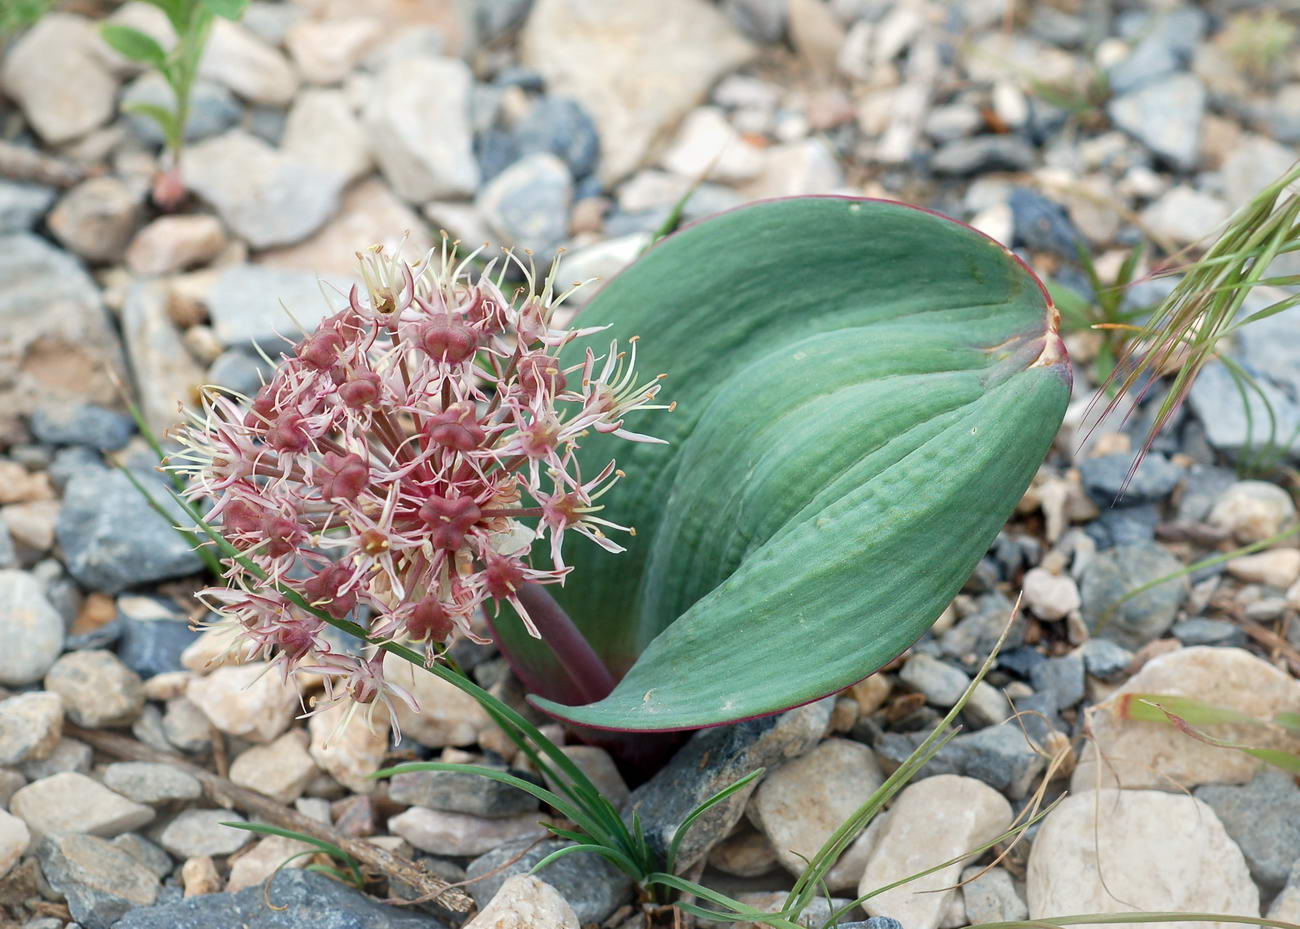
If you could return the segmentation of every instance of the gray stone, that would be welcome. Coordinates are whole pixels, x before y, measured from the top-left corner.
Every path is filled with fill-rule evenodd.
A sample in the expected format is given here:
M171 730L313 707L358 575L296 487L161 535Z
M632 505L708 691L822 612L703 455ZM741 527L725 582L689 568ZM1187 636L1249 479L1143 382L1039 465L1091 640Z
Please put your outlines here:
M214 207L231 230L257 249L296 243L314 233L337 211L343 178L304 163L238 128L189 148L181 167L186 185Z
M1034 149L1026 140L1014 135L985 135L975 137L954 139L941 145L931 160L930 167L937 174L961 176L1002 170L1013 171L1026 170L1033 166L1036 158Z
M269 380L265 364L252 354L241 349L229 349L216 358L209 368L207 378L209 382L250 397L254 396L263 383Z
M69 249L90 262L103 263L116 262L121 258L140 220L141 198L138 191L117 177L101 176L84 180L66 192L47 217L47 225L56 238Z
M143 685L140 677L124 665L113 653L101 649L66 653L55 662L44 679L46 689L60 696L72 721L87 728L98 728L127 725L138 716L144 703Z
M1270 378L1268 370L1251 365L1248 370L1256 379L1256 386L1263 395L1263 399L1252 390L1243 401L1233 377L1220 361L1211 361L1200 372L1189 394L1190 406L1205 429L1207 439L1214 448L1234 459L1242 456L1252 449L1263 450L1273 443L1282 443L1287 437L1300 434L1300 402ZM1268 409L1265 405L1266 398L1276 418L1276 431L1270 436ZM1270 321L1265 319L1251 325L1257 326ZM1300 445L1291 448L1293 458Z
M1286 883L1289 872L1300 858L1300 789L1288 773L1265 766L1249 783L1241 786L1227 785L1204 785L1195 790L1195 796L1213 809L1229 835L1240 847L1252 875L1261 886L1270 891L1278 890Z
M216 809L188 809L178 814L159 834L156 841L178 860L199 856L221 856L230 854L240 849L252 839L252 833L221 824L227 822L244 822L243 818L232 811Z
M454 771L421 771L395 775L391 780L389 794L391 800L396 803L487 817L513 816L538 809L538 800L522 790L476 774ZM501 766L495 769L505 772L506 768Z
M1193 522L1202 522L1207 519L1215 503L1237 480L1235 472L1228 468L1209 466L1197 466L1186 473L1178 500L1176 514L1178 519Z
M1158 508L1152 504L1140 504L1133 506L1126 506L1103 510L1099 516L1085 527L1086 534L1094 540L1098 549L1106 549L1118 546L1133 546L1153 543L1160 516Z
M323 875L303 870L286 870L275 876L268 890L259 885L234 893L205 894L154 906L133 909L116 923L112 929L212 929L216 927L239 927L243 929L446 929L446 924L431 915L379 903ZM272 907L267 907L264 893L268 894Z
M1134 457L1132 453L1118 453L1104 456L1084 458L1078 466L1084 489L1099 507L1108 507L1118 503L1124 506L1145 503L1159 503L1170 494L1184 475L1184 469L1168 460L1164 455L1152 453L1145 456L1130 481L1129 476Z
M1193 75L1180 73L1155 80L1129 93L1114 98L1107 104L1107 111L1113 122L1178 170L1192 171L1199 161L1200 127L1205 108L1206 94L1201 81Z
M1300 142L1300 83L1291 83L1282 87L1272 97L1265 111L1264 117L1270 130L1270 135L1279 142L1288 143Z
M172 872L174 865L172 858L160 847L139 835L134 833L126 833L111 839L111 844L124 851L154 874L161 880L165 878Z
M530 249L539 256L542 264L546 263L567 237L569 212L573 195L573 180L566 165L557 156L547 153L537 153L520 159L487 184L477 199L477 206L490 226L502 239L502 244Z
M1093 638L1083 645L1081 650L1087 674L1104 681L1115 681L1123 678L1134 657L1132 652L1108 638Z
M574 178L584 178L595 171L599 156L600 146L594 123L577 100L548 96L539 99L515 128L514 139L520 157L542 152L553 154L563 160Z
M378 74L374 91L369 95L363 117L372 140L372 149L381 171L398 195L415 203L443 197L472 195L479 183L479 170L472 151L469 98L473 80L469 67L459 60L444 57L414 56L390 59Z
M663 856L677 827L696 806L751 772L804 754L820 741L828 728L834 699L825 699L776 715L699 731L649 781L634 790L624 814L626 820L638 812L647 840L656 853ZM677 864L683 872L704 858L713 846L724 838L739 820L755 784L751 783L697 819L679 848Z
M46 878L52 887L65 895L73 918L86 929L108 929L134 907L147 907L156 901L160 887L157 876L125 851L105 840L91 835L70 835L43 839L36 847L36 854Z
M26 413L39 404L69 400L87 400L110 406L121 399L113 377L126 381L120 346L95 284L75 258L32 235L21 233L0 237L0 326L0 404L12 412Z
M1246 647L1247 635L1241 627L1230 621L1196 617L1173 624L1169 632L1185 646L1210 645L1215 646Z
M52 445L82 445L91 447L103 452L114 451L125 446L136 430L134 421L128 414L89 404L40 405L30 417L30 426L34 436L42 442Z
M760 43L771 44L781 42L785 35L788 21L788 9L787 0L723 0L722 7L735 27L745 36Z
M89 745L79 740L68 737L59 739L52 752L43 759L25 761L19 765L19 770L28 781L36 781L63 772L73 772L81 774L89 774L92 768L93 750Z
M88 470L102 470L105 465L103 455L86 446L69 446L56 450L47 472L51 482L55 489L62 493L67 484L74 476Z
M117 654L123 663L142 678L148 678L161 673L184 670L179 656L202 635L197 629L192 628L183 617L137 620L120 617L120 635Z
M63 706L57 695L41 692L30 692L16 695L0 702L0 765L12 765L49 758L59 744L63 723Z
M0 514L0 569L10 569L18 567L20 563L19 555L9 527L2 512Z
M218 134L234 126L240 119L242 108L232 93L222 85L203 79L197 79L191 88L189 117L184 130L185 142L195 142ZM129 83L122 93L122 106L132 130L143 140L153 145L162 145L164 141L163 133L157 122L141 114L132 112L130 107L141 104L161 106L170 110L175 104L174 94L159 74L149 71Z
M48 211L56 199L57 194L55 188L33 183L0 179L0 234L30 231Z
M181 336L167 310L169 296L167 285L157 281L141 280L130 286L122 311L122 330L140 400L140 409L148 426L157 436L184 419L178 407L195 407L199 385L203 383L203 370L186 349Z
M1013 212L1015 236L1018 243L1036 251L1048 251L1071 261L1077 259L1080 246L1086 242L1062 205L1029 188L1015 187L1007 200Z
M208 294L207 303L214 331L225 346L243 348L258 344L272 358L289 349L290 340L297 341L303 337L294 321L312 331L324 318L344 305L351 282L341 278L322 278L310 272L251 265L240 265L221 272ZM294 315L292 320L285 311L286 307ZM342 294L335 292L332 287L341 288Z
M1075 705L1084 698L1084 681L1085 659L1078 651L1064 656L1049 659L1034 667L1030 674L1030 682L1035 691L1050 698L1056 710L1062 710Z
M910 657L899 673L899 680L914 690L924 695L928 703L945 709L954 705L960 698L970 683L970 677L963 672L927 654L919 652Z
M983 866L971 866L962 871L963 892L967 923L973 924L1024 920L1028 915L1027 905L1017 892L1010 874L1001 867L994 867L985 872Z
M570 903L581 924L601 923L630 897L633 885L629 877L595 854L574 853L561 858L544 868L537 876L555 888ZM505 844L472 861L466 870L470 882L467 889L479 907L486 906L509 877L519 874L525 874L546 856L570 844L563 841L553 840L533 845L532 840L521 840Z
M61 12L49 12L8 48L0 75L6 95L21 107L28 123L47 144L58 144L72 140L104 124L112 118L117 90L117 81L105 63L102 42L91 21L83 17Z
M1181 578L1160 585L1123 603L1103 622L1103 617L1129 591L1181 570L1182 564L1164 549L1154 544L1121 545L1095 555L1081 579L1082 615L1094 635L1112 639L1124 646L1135 649L1160 636L1170 627L1187 593L1187 581Z
M136 802L157 806L172 802L197 799L202 794L202 787L198 780L186 772L168 765L144 762L117 762L109 765L103 772L103 782L109 788Z
M137 584L197 573L203 564L184 539L151 507L123 473L99 469L76 474L66 486L56 534L67 569L86 588L112 594ZM184 524L189 517L159 488L156 474L140 473L139 480L145 485L157 488L156 498L177 524Z
M58 656L64 644L64 619L47 600L40 583L32 574L15 570L1 570L0 575L0 641L6 644L0 652L0 685L28 685L40 680Z
M942 774L960 774L978 779L1013 799L1020 799L1027 795L1046 765L1046 760L1033 749L1017 721L1009 721L955 737L915 775L916 780ZM879 756L894 765L901 764L927 736L928 732L891 733L879 737L873 746ZM1017 708L1022 711L1029 708L1029 700L1017 700Z
M133 830L153 820L153 810L128 800L85 775L74 772L62 772L31 783L18 790L10 800L11 812L23 819L34 834L58 835L78 833L109 837Z

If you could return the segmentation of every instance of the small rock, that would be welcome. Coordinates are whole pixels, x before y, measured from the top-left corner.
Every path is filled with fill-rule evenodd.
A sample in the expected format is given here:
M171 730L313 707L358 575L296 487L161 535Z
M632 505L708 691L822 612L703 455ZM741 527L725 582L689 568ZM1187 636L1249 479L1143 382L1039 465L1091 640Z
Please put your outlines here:
M314 273L248 265L240 265L224 271L217 277L208 295L207 303L216 335L224 345L239 348L258 345L273 358L288 347L285 336L297 337L297 328L281 306L287 307L304 328L311 331L328 315L341 307L345 301L340 296L328 297L331 285L342 286L345 294L350 284L341 278L320 278Z
M225 890L231 894L250 887L260 887L281 869L296 869L306 867L310 862L310 856L301 853L313 851L315 847L305 842L280 836L268 836L261 839L250 849L239 856L232 864Z
M310 753L317 765L349 789L362 794L371 794L380 783L369 776L381 767L389 745L389 732L386 714L371 716L365 713L353 712L354 706L341 702L311 716L307 725L311 736Z
M174 857L184 859L200 856L219 856L228 855L240 849L252 839L252 834L246 830L220 825L225 822L244 822L243 818L232 811L213 809L187 809L176 816L158 835L158 842Z
M202 787L198 780L184 771L165 764L141 762L119 762L110 765L104 770L103 781L106 786L131 800L152 806L164 805L171 802L197 799L202 794Z
M63 245L86 260L99 263L114 262L121 257L136 228L140 210L140 198L121 180L106 176L87 179L69 190L46 218L50 229Z
M198 638L199 633L191 628L184 616L166 615L160 618L134 619L124 615L119 617L121 635L118 645L118 656L125 665L143 678L148 679L161 674L181 671L180 654Z
M84 774L90 774L94 752L89 745L76 739L65 737L59 739L53 750L45 758L28 760L19 764L19 770L28 781L35 781L60 773L69 771Z
M1117 777L1124 788L1168 788L1172 782L1189 789L1201 784L1247 783L1259 768L1260 761L1248 755L1203 744L1164 723L1126 720L1121 714L1129 693L1181 694L1215 706L1230 708L1267 721L1282 712L1300 712L1300 683L1243 649L1190 646L1154 658L1094 710L1091 720L1093 738L1081 755L1071 786L1076 791L1113 786ZM1204 727L1211 736L1234 743L1293 751L1300 750L1300 739L1257 726L1217 725ZM1105 760L1098 771L1098 746Z
M222 890L222 880L211 857L205 855L190 858L185 861L181 870L181 880L186 898L217 893Z
M124 851L138 862L142 864L160 880L165 879L173 871L173 862L170 856L161 848L143 837L133 833L126 833L111 839L111 844Z
M859 743L843 739L828 739L806 754L769 771L751 799L747 811L749 817L768 839L780 863L793 874L799 875L828 838L861 806L880 785L884 778L870 749Z
M741 823L736 831L713 848L708 857L708 865L730 875L747 878L764 875L777 866L776 854L771 844L764 835L747 823Z
M1226 563L1226 570L1235 577L1247 583L1263 584L1284 589L1289 587L1300 579L1300 550L1288 548L1281 548L1259 553L1235 558Z
M242 130L237 129L188 148L183 164L184 183L215 208L228 227L256 249L290 244L308 237L336 212L343 179L303 163Z
M1154 234L1180 245L1194 244L1208 238L1218 231L1230 215L1230 207L1221 198L1185 185L1178 185L1167 191L1141 212L1141 220Z
M394 803L492 818L518 815L535 811L538 807L538 800L522 790L470 772L448 771L420 771L394 775L390 782L389 797ZM493 766L496 770L505 771L504 766ZM617 809L619 804L609 797Z
M1212 620L1198 617L1173 624L1169 633L1185 646L1211 645L1218 646L1245 647L1248 637L1241 627L1232 622L1224 620Z
M0 809L0 878L4 877L27 849L31 839L30 831L21 819Z
M47 144L60 144L84 135L109 121L114 114L117 82L98 54L103 43L92 23L83 17L60 12L46 14L8 49L0 75L6 95L21 107L28 123Z
M1184 469L1162 455L1154 453L1146 455L1130 479L1129 475L1133 464L1133 456L1127 452L1101 456L1084 458L1078 466L1085 491L1099 507L1108 507L1117 504L1127 506L1144 503L1160 503L1169 495L1183 477Z
M250 887L235 894L209 893L155 906L132 909L112 929L206 929L210 927L238 927L242 929L333 929L340 926L349 929L445 929L442 922L426 914L379 903L326 876L303 870L293 870L280 873L268 888Z
M34 410L30 420L31 431L39 441L53 445L85 445L103 452L114 451L124 447L136 430L134 421L129 415L91 404L82 403L45 404Z
M1300 860L1298 860L1289 873L1286 885L1283 889L1275 898L1266 915L1268 919L1280 922L1296 922L1300 917Z
M548 153L538 153L522 158L489 182L479 195L476 204L489 225L507 244L530 249L540 255L544 264L564 241L568 232L568 217L573 195L573 183L568 169L560 159Z
M56 199L57 195L55 188L34 183L0 179L0 234L19 232L29 232L46 214Z
M1288 170L1296 159L1291 149L1267 137L1254 135L1244 139L1232 149L1222 168L1225 197L1228 202L1239 204L1248 202L1263 188L1272 184Z
M553 154L563 161L574 178L586 178L595 170L599 156L600 144L594 124L581 105L576 100L560 97L548 96L539 99L515 128L513 135L520 157L540 152Z
M131 831L150 822L154 817L154 810L133 802L108 789L89 777L75 772L63 772L29 784L16 792L10 800L11 812L23 819L34 833L50 835L81 833L111 838L121 833Z
M780 714L697 732L650 780L636 789L623 813L626 820L638 812L647 840L657 854L664 855L678 826L695 807L756 769L801 756L821 740L829 725L833 700L821 700ZM712 847L729 833L741 816L755 785L751 783L697 819L679 847L677 863L680 870L687 870L704 858Z
M207 378L208 382L237 392L245 396L252 397L267 379L267 366L259 359L243 349L229 349L220 354L208 368Z
M464 929L579 929L578 918L574 910L554 888L534 876L516 875L506 880L488 905L481 910L475 918L465 925Z
M269 796L281 803L290 804L299 798L310 781L319 771L308 750L306 734L300 728L288 732L266 745L254 745L238 755L231 765L229 775L232 782Z
M298 77L284 55L242 25L217 17L214 22L199 68L199 75L222 84L250 103L268 106L284 106L292 100L298 88Z
M18 771L8 768L0 767L0 807L7 808L13 795L17 790L26 785L27 779Z
M1009 803L990 787L973 779L947 775L916 781L898 795L876 841L857 892L866 895L877 888L964 853L996 837L1010 826L1012 815ZM909 929L936 929L957 892L953 886L962 868L958 862L926 876L871 898L862 905L871 916L890 914Z
M1267 766L1244 786L1209 785L1196 788L1195 796L1212 808L1230 837L1240 848L1255 880L1267 891L1279 890L1286 882L1300 848L1300 791L1291 775Z
M599 856L573 852L544 867L537 875L558 891L572 907L581 924L601 924L632 895L631 879ZM504 844L471 862L467 869L468 891L480 908L485 908L510 877L526 874L542 859L568 844L562 841L553 840L537 843L529 838Z
M1087 674L1104 681L1114 681L1122 678L1134 658L1133 653L1109 639L1098 638L1089 640L1081 649Z
M0 765L13 765L28 761L45 759L53 752L61 737L64 713L62 702L57 695L44 692L21 693L0 702Z
M997 171L1017 171L1030 169L1035 161L1035 151L1029 143L1014 135L987 135L965 138L959 138L942 144L931 160L931 169L938 174L960 176Z
M240 119L241 107L230 91L223 86L209 80L197 79L191 87L189 116L184 131L184 142L191 143L216 135L233 127ZM160 106L170 110L174 105L174 93L159 74L150 70L128 84L122 93L122 108L132 129L141 140L153 145L163 145L164 137L161 127L153 120L139 113L131 112L134 106Z
M285 682L277 669L269 669L263 661L217 668L205 677L195 677L187 686L186 697L222 732L257 742L269 742L288 728L299 705L298 691L293 681Z
M202 563L186 541L152 508L126 476L103 468L77 473L66 485L56 535L68 570L84 588L113 594L133 585L195 573L202 569ZM177 524L185 521L183 511L163 494L156 496ZM158 480L155 474L141 475L146 486Z
M727 120L721 109L716 107L702 107L693 111L683 122L672 145L661 161L667 170L688 178L713 180L727 183L747 181L757 176L764 167L763 152L743 139Z
M341 90L311 89L299 94L289 112L281 145L282 150L301 163L338 177L347 185L371 172L374 164L367 135ZM321 145L323 138L329 144Z
M377 76L377 85L367 102L363 117L373 143L372 148L380 169L398 195L411 202L423 202L441 197L473 195L479 184L479 171L472 149L469 103L473 77L464 62L444 57L417 56L389 60Z
M1026 247L1038 251L1048 251L1069 260L1077 258L1079 246L1085 243L1064 207L1029 188L1017 187L1012 189L1008 201L1013 213L1016 240ZM1001 82L995 88L995 101L999 88L1009 88L1019 95L1019 90L1009 83Z
M413 807L389 820L389 830L407 840L414 847L433 854L452 856L481 855L504 843L523 838L535 838L546 834L546 830L540 826L538 813L531 813L507 817L487 818L417 807Z
M1017 892L1010 874L1002 867L994 867L987 870L981 866L971 866L962 871L961 875L966 921L970 924L1025 920L1028 914L1027 905Z
M111 652L99 650L66 653L54 663L45 677L45 688L62 699L69 717L77 724L91 729L127 725L139 715L144 702L143 682Z
M1072 707L1083 699L1085 691L1084 686L1085 661L1082 654L1075 652L1064 656L1049 659L1035 666L1030 673L1030 682L1036 692L1049 698L1057 711Z
M136 234L126 251L125 260L132 273L145 275L167 274L197 265L204 265L220 254L227 244L224 228L217 218L209 215L188 215L184 216L165 216L155 219Z
M1241 481L1232 485L1215 503L1208 518L1210 525L1229 531L1240 543L1252 543L1275 535L1294 522L1296 515L1295 505L1286 491L1276 485L1261 481Z
M1199 159L1200 124L1205 110L1206 92L1199 79L1191 74L1179 73L1155 80L1135 90L1113 98L1107 105L1107 112L1116 125L1128 133L1178 170L1189 171L1196 167Z
M158 878L143 865L108 841L91 835L74 835L44 838L37 846L37 855L46 878L53 888L66 896L71 916L86 929L108 929L132 908L148 906L156 901L160 888Z
M822 138L807 138L799 141L773 146L764 150L764 167L760 175L741 189L743 197L747 200L775 197L832 193L844 183L843 169L829 145ZM706 212L717 212L729 205L715 207Z
M1119 546L1100 553L1091 561L1082 578L1083 617L1095 635L1112 639L1127 647L1137 648L1158 637L1170 627L1187 592L1186 578L1178 578L1157 586L1115 607L1126 593L1148 583L1178 572L1182 569L1181 563L1160 546L1150 543Z
M1042 822L1029 855L1027 891L1030 920L1062 913L1111 913L1137 910L1222 913L1254 917L1259 911L1259 896L1242 856L1211 808L1195 798L1153 790L1107 790L1101 794L1079 793L1068 797ZM1173 922L1174 929L1192 929L1205 923ZM1217 929L1225 929L1231 923L1208 923Z
M616 809L620 809L630 796L630 792L622 776L608 752L596 746L572 745L561 747L561 751L590 779L600 792Z
M7 643L0 655L0 684L9 686L30 684L40 680L61 652L64 642L64 622L62 617L48 602L38 580L32 575L18 570L0 570L0 641Z
M1049 621L1062 619L1079 608L1081 604L1079 589L1074 579L1066 575L1058 575L1037 566L1026 572L1022 580L1022 589L1026 605L1039 617Z
M925 696L929 704L947 709L957 703L970 683L970 678L963 672L923 652L915 652L908 659L898 676L900 681Z
M305 80L313 84L327 85L341 82L386 35L383 21L375 17L357 16L325 20L306 19L296 23L288 29L284 39L285 47Z
M474 699L457 687L392 655L385 655L384 675L411 693L421 710L414 712L402 701L395 701L397 721L403 734L430 748L471 745L477 741L479 733L491 725L486 713Z

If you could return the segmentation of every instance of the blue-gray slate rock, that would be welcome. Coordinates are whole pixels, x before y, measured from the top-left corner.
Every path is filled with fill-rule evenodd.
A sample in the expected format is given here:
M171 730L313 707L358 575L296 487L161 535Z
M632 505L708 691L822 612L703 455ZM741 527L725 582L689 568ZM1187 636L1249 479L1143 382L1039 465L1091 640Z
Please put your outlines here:
M678 826L698 805L758 768L768 768L809 751L823 738L829 725L833 698L827 698L780 714L698 731L654 777L634 790L622 814L629 823L634 812L639 814L647 840L655 852L663 858ZM678 850L677 867L682 873L704 858L712 847L728 835L744 813L745 804L758 783L752 782L697 819Z
M115 451L125 446L136 431L135 422L130 415L90 404L69 404L51 405L47 404L35 408L30 420L30 427L36 438L45 443L58 446L78 445L91 447L101 452Z
M162 905L134 909L114 925L113 929L274 929L446 929L446 924L432 916L376 902L336 881L317 873L301 870L284 870L275 876L268 895L273 908L267 906L262 884L234 893L217 893L191 897Z
M192 142L216 135L232 127L240 120L242 109L233 94L223 86L209 80L199 79L193 85L190 96L189 116L185 124L184 141ZM163 133L157 122L142 114L130 112L130 106L140 104L157 105L169 110L175 105L173 93L160 76L150 71L130 83L122 93L122 104L128 123L136 134L146 142L161 145L164 141Z
M1180 520L1194 522L1205 522L1215 503L1238 479L1237 474L1229 468L1210 466L1197 466L1186 473L1176 509L1176 517Z
M1092 638L1081 649L1086 673L1100 680L1110 682L1122 679L1133 660L1134 654L1117 643L1107 638Z
M1217 814L1228 834L1240 847L1254 879L1266 890L1275 891L1284 885L1292 868L1300 859L1300 791L1290 774L1264 766L1249 784L1243 785L1205 785L1194 790L1195 796L1209 805Z
M1196 617L1173 624L1169 632L1185 646L1245 647L1248 637L1242 627L1230 621Z
M550 152L538 152L521 158L483 187L478 196L478 207L491 229L508 244L531 248L543 264L547 263L567 237L569 212L573 196L573 180L567 165Z
M952 140L942 145L931 159L930 167L937 174L958 176L1004 170L1011 171L1026 170L1034 164L1036 155L1033 148L1026 140L1014 135L986 135Z
M134 585L197 573L204 565L188 544L149 504L123 473L101 468L81 472L67 483L55 533L68 570L85 589L114 594ZM158 490L156 497L177 524L184 524L187 518L181 508L162 492L155 474L141 473L141 482Z
M863 921L857 921L838 924L838 929L904 929L903 924L897 920L887 916L875 916Z
M1083 699L1085 693L1084 682L1085 661L1082 654L1077 652L1049 659L1034 667L1030 674L1030 682L1036 692L1049 698L1057 711L1072 707Z
M184 670L180 660L181 653L201 635L199 631L192 629L184 618L139 620L120 616L116 622L120 629L117 652L119 659L144 679L163 673Z
M1030 745L1018 724L1011 721L955 737L916 774L916 780L947 773L975 777L1014 800L1026 797L1046 765L1045 759ZM900 765L929 735L928 730L904 733L886 732L873 745L874 750L889 762ZM1025 709L1024 701L1017 701L1017 709Z
M1200 158L1200 128L1206 105L1206 91L1199 78L1191 74L1180 72L1156 78L1131 91L1111 98L1107 105L1107 112L1114 123L1148 148L1153 153L1180 171L1195 170Z
M73 445L59 449L54 455L47 472L53 486L61 493L72 478L79 474L93 470L103 470L105 461L100 453L86 446Z
M536 102L516 127L514 133L520 157L539 152L546 152L555 155L564 161L575 179L586 177L595 171L599 158L599 138L593 120L576 100L562 97L543 97Z
M51 208L57 195L55 188L32 183L0 179L0 234L30 231Z
M1183 566L1175 557L1158 545L1147 543L1119 546L1097 554L1083 574L1080 586L1083 618L1094 635L1111 639L1128 648L1135 649L1161 636L1170 628L1187 593L1186 578L1178 578L1158 585L1120 604L1120 600L1128 593L1144 585L1180 571Z
M632 880L599 855L579 852L564 856L544 868L537 876L555 888L572 907L581 925L600 924L631 897ZM466 888L480 908L486 905L510 876L527 873L546 856L570 844L559 839L532 845L535 840L523 839L503 844L471 862L467 869L467 876L471 883Z
M486 817L503 817L535 811L538 807L538 799L513 786L475 774L456 771L418 771L394 775L390 781L390 798L394 803ZM527 773L511 771L514 776L528 778ZM508 770L503 766L496 766L502 773Z
M1083 459L1078 466L1084 489L1098 507L1123 506L1161 502L1173 491L1185 473L1183 468L1171 462L1164 455L1149 454L1144 457L1130 481L1128 477L1134 456L1128 452L1109 455Z
M1139 504L1134 506L1123 506L1103 509L1097 518L1085 526L1085 531L1094 541L1099 549L1106 549L1118 546L1129 546L1152 543L1155 537L1155 530L1160 521L1160 512L1155 504Z
M157 876L125 851L100 837L74 834L44 838L37 842L35 852L47 881L56 890L65 895L72 917L85 929L109 929L133 908L151 905L157 898L160 886Z
M1080 246L1087 243L1073 223L1064 207L1030 188L1017 187L1012 190L1008 201L1013 213L1015 239L1017 243L1033 250L1050 252L1071 261L1077 260Z
M264 383L270 380L270 370L264 363L250 352L240 349L229 349L216 358L208 368L208 381L252 398Z

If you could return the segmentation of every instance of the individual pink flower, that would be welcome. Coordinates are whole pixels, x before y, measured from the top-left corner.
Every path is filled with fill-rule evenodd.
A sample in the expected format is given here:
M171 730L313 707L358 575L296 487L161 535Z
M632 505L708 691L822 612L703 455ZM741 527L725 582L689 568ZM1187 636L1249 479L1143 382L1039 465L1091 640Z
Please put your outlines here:
M662 375L643 382L635 374L635 341L625 354L614 341L603 356L588 348L580 364L560 366L561 348L600 329L565 330L554 325L554 312L571 291L556 293L554 265L543 280L510 252L474 275L477 253L461 259L446 241L414 267L374 247L361 255L361 284L351 289L346 306L285 352L273 377L251 398L210 389L178 438L185 447L171 466L191 478L188 492L241 555L225 561L227 585L204 595L240 634L249 657L258 656L323 676L327 698L386 703L410 697L383 679L381 654L346 655L327 636L328 624L275 589L277 584L335 619L353 618L374 638L421 647L430 662L455 634L482 640L472 630L476 612L508 601L535 636L536 629L518 595L522 585L562 583L570 570L561 557L564 537L572 531L615 553L622 550L604 530L632 531L599 515L598 499L623 476L611 460L595 477L583 479L574 453L581 439L595 431L642 443L661 441L622 428L627 414L644 409L671 409L656 402ZM506 271L520 269L525 283L506 296ZM550 559L540 564L532 549L545 537Z

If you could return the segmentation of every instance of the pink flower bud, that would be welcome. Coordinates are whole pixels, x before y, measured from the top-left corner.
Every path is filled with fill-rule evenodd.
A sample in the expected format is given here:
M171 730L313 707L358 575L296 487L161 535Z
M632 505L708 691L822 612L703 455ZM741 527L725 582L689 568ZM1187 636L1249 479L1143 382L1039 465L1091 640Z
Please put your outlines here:
M435 548L453 550L463 545L466 532L481 519L481 510L471 497L446 498L438 496L432 496L423 503L419 510L419 516L433 530L431 540Z
M448 612L441 602L430 595L417 603L405 621L406 629L413 641L431 641L444 642L453 631L453 624Z
M566 385L566 379L560 368L557 360L544 352L539 351L527 354L521 357L518 363L518 379L521 390L526 396L549 398L563 390Z
M423 324L418 331L417 337L420 347L433 358L444 360L451 363L462 363L472 358L478 347L478 341L474 331L464 324L444 316L439 315Z
M298 356L311 368L324 371L330 369L338 360L344 345L343 337L337 331L330 329L321 329L301 343L298 350Z
M346 406L352 409L359 409L375 405L380 396L380 379L376 373L369 371L355 373L352 378L342 383L339 387L339 395Z
M425 433L431 441L440 446L462 452L470 451L479 448L485 442L486 434L476 420L475 412L472 405L467 403L453 403L445 409L427 418L425 425Z
M525 579L523 567L516 559L493 554L488 557L484 575L485 588L489 595L498 599L512 598Z
M370 470L364 459L358 454L339 455L332 452L325 452L323 464L316 469L317 482L324 500L342 499L354 502L370 481Z
M260 530L262 518L262 510L255 504L245 499L235 498L224 508L222 515L223 527L227 533L252 534Z
M269 513L263 516L260 527L260 531L269 542L268 551L274 558L289 554L295 551L302 532L296 520L274 513Z
M270 446L280 451L293 452L304 452L309 446L309 440L302 416L295 412L289 411L282 414L274 420L267 432L267 441Z
M355 608L357 593L355 589L340 592L340 587L350 579L351 573L346 564L340 563L332 563L308 579L303 584L303 592L308 601L336 618L341 619Z

